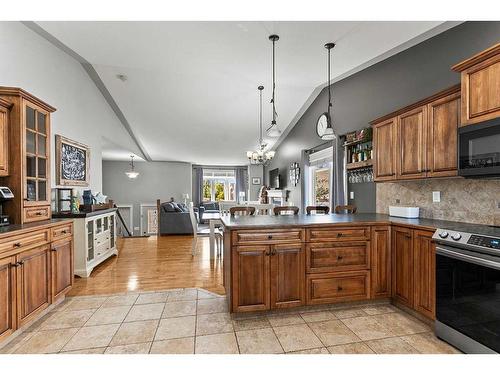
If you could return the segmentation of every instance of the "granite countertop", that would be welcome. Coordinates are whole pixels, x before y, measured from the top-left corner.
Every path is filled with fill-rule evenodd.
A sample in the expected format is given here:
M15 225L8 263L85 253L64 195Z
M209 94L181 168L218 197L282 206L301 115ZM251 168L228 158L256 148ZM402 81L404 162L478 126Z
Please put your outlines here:
M340 214L318 215L307 215L303 214L295 215L283 215L273 216L269 215L241 216L232 217L228 215L221 216L221 220L224 226L228 229L251 229L274 228L301 226L347 225L345 224L354 225L392 224L398 224L424 228L425 229L434 230L438 228L445 229L452 231L459 231L479 234L500 237L500 227L495 227L486 225L430 219L425 218L411 219L390 216L385 214L360 213L358 214Z
M56 212L52 213L52 217L55 218L63 218L70 219L81 218L85 218L117 211L117 208L108 208L110 209L98 210L90 212L68 213L58 213Z
M36 222L23 224L14 224L6 226L0 226L0 237L6 235L13 234L13 232L20 232L20 233L38 229L46 227L54 226L68 221L68 219L64 219L54 219Z

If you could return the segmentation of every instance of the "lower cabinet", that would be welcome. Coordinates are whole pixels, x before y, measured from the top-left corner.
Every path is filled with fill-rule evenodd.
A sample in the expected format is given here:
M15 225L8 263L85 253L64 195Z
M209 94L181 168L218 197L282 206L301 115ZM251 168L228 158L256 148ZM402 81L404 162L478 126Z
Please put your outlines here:
M302 244L277 244L275 245L260 245L236 246L233 252L233 269L232 273L233 293L232 299L234 312L256 311L302 306L305 302L304 284L305 272L304 266L305 252Z
M319 304L342 302L358 300L369 299L370 295L370 282L369 271L354 271L350 272L338 272L330 274L307 274L307 302L312 305Z
M74 263L73 254L73 241L72 237L68 238L51 244L51 257L52 275L51 279L52 287L52 301L54 302L64 295L73 285L74 276L73 267Z
M432 240L433 232L429 231L399 227L393 227L392 231L393 235L392 240L393 262L393 300L415 310L425 316L431 319L435 319L435 245Z
M391 256L391 235L390 226L376 226L371 228L371 298L387 298L391 296L392 287Z
M47 307L51 302L51 285L50 262L50 249L48 245L44 245L22 253L16 257L17 279L17 325L20 327L33 318L39 312Z
M14 331L16 326L15 301L15 269L14 265L16 261L14 256L8 256L10 257L0 258L0 340L9 335Z

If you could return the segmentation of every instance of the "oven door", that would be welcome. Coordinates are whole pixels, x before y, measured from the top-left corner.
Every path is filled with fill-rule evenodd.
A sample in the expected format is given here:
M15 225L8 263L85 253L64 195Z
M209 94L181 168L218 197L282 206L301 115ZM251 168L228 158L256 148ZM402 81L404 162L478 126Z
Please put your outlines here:
M456 342L450 342L461 349L460 345L469 338L495 352L500 352L500 258L493 256L441 245L436 245L436 329L440 324L451 328L464 336ZM470 352L485 352L471 346L463 351Z
M459 151L459 175L468 177L477 176L500 176L500 117L483 123L466 126L459 128L459 143L458 147Z

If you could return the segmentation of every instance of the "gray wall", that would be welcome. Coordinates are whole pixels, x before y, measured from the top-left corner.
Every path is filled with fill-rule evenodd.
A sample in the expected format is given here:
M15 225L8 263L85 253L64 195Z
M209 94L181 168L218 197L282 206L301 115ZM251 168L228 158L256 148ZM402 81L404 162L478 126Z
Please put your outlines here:
M459 74L452 71L451 66L496 43L500 38L500 22L466 22L351 76L333 84L333 110L334 128L339 135L368 126L370 121L435 93L460 82ZM318 96L278 148L273 162L266 168L265 175L268 179L268 171L274 168L280 168L282 175L287 176L290 162L301 162L301 151L321 144L322 140L318 138L315 131L316 121L320 114L327 109L327 92L325 88ZM355 199L349 203L355 203L361 212L375 211L375 183L362 187L355 187ZM292 187L285 177L283 181L290 193L290 201L301 202L302 186Z
M259 199L259 191L261 187L264 183L264 167L261 165L249 165L248 169L249 173L249 182L248 180L250 196L249 199L250 200L254 201ZM252 178L255 178L253 177L257 177L261 179L261 185L253 185L252 182Z
M136 180L131 180L124 174L129 168L129 162L115 161L103 161L102 165L103 175L103 193L118 204L133 204L133 223L134 227L140 227L140 204L149 203L156 203L156 200L167 201L172 197L178 202L182 202L182 194L187 193L191 196L192 192L191 178L192 170L191 164L178 162L135 162L136 169L140 174ZM138 235L138 229L133 232Z

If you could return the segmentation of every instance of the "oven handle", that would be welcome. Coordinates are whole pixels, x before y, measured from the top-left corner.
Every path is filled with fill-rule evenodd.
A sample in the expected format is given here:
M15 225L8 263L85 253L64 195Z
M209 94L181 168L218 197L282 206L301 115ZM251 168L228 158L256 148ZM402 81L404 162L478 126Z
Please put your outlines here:
M436 254L475 264L486 267L495 269L500 270L500 261L498 262L492 260L486 259L482 257L478 254L474 256L463 252L466 250L464 250L453 248L445 247L441 245L436 246Z

